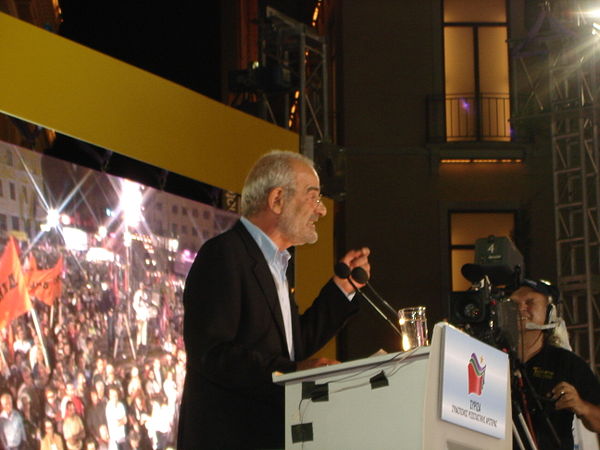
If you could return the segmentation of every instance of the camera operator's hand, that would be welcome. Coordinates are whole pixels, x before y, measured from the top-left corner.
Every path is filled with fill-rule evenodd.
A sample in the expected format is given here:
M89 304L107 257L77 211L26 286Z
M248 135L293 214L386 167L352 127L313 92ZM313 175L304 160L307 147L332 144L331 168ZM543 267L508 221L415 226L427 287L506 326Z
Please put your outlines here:
M551 399L556 401L555 406L557 410L567 409L572 411L577 417L581 419L585 426L592 431L596 432L600 432L600 407L584 400L580 396L576 388L567 382L560 382L551 390Z

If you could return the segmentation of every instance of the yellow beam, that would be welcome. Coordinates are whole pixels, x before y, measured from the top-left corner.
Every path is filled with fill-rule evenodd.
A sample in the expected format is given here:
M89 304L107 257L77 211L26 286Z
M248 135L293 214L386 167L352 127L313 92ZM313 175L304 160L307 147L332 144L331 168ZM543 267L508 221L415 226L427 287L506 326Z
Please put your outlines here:
M247 170L258 155L275 148L298 151L298 135L219 103L183 87L0 12L0 110L7 114L60 132L128 156L218 187L239 193Z

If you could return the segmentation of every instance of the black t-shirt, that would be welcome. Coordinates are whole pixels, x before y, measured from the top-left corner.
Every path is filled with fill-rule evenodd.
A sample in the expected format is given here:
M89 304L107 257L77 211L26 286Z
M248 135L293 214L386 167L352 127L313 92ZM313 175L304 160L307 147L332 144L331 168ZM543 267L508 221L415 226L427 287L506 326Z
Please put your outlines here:
M584 360L572 352L565 349L549 345L545 345L542 350L525 364L527 375L537 394L543 409L545 410L561 441L561 447L557 446L541 412L532 397L528 395L528 406L530 411L540 450L553 449L573 449L574 443L573 438L572 425L574 414L569 410L556 410L554 402L548 401L550 392L559 382L564 381L574 386L582 399L600 406L600 383Z

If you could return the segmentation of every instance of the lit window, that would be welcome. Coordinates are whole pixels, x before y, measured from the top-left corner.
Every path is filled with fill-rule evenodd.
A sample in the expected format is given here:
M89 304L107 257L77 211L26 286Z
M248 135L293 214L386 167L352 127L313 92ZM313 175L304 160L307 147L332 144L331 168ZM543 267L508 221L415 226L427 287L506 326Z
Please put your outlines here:
M510 121L507 32L505 0L444 0L444 46L446 137L448 141L510 141Z

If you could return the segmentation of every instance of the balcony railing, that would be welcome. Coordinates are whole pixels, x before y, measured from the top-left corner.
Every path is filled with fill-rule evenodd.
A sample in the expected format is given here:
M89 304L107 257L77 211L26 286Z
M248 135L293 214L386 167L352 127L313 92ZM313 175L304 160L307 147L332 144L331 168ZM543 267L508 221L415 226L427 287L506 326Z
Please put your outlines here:
M429 142L478 141L510 141L512 137L510 123L510 102L508 94L482 94L478 96L453 94L444 96L433 96L428 98L428 134Z

